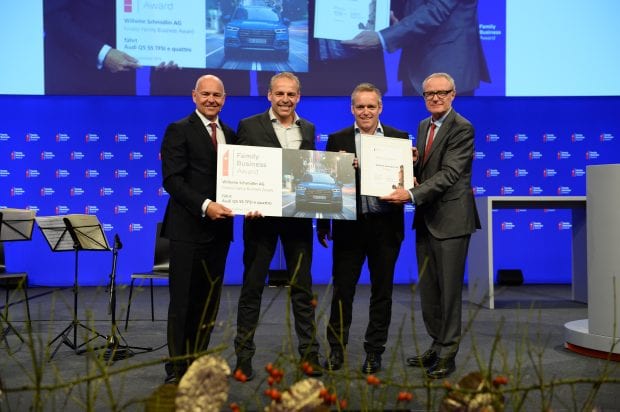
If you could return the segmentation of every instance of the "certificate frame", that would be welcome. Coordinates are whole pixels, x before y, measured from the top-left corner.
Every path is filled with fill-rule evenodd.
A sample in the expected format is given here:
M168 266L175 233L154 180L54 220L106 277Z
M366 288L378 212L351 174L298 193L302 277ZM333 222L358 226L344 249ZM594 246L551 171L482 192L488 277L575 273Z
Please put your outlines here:
M360 167L360 194L371 196L384 196L389 194L397 188L413 188L414 179L412 153L411 149L412 145L411 140L391 137L361 134Z
M331 40L349 40L353 38L363 30L367 30L378 31L388 27L390 20L390 0L344 0L336 2L331 0L316 0L314 26L314 37Z

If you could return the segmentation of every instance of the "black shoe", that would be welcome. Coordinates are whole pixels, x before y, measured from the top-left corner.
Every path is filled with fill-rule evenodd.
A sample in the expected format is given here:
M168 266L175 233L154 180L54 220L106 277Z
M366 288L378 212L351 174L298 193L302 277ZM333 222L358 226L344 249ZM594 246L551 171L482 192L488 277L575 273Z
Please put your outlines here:
M237 358L237 363L234 369L235 373L238 370L245 375L245 381L249 381L253 379L255 375L252 366L252 362L251 358Z
M429 379L442 379L447 377L453 373L456 369L455 362L454 358L438 358L436 362L425 371Z
M169 384L178 385L179 381L179 378L173 373L171 374L167 374L164 382L165 384Z
M315 377L322 376L322 369L320 365L318 357L318 353L314 352L315 353L310 353L306 355L306 356L302 358L302 365L306 363L309 368L304 370L304 372L306 375Z
M367 353L366 358L362 366L362 373L367 374L373 374L381 369L381 355L377 353Z
M339 350L332 350L328 359L325 361L324 366L326 370L335 371L341 369L343 364L344 360L343 352Z
M437 362L438 356L436 352L430 349L426 351L421 355L418 355L407 358L406 361L409 366L416 367L421 367L428 368L432 366Z
M186 362L175 362L169 361L165 363L165 368L166 376L164 382L166 384L178 384L185 373L188 367Z

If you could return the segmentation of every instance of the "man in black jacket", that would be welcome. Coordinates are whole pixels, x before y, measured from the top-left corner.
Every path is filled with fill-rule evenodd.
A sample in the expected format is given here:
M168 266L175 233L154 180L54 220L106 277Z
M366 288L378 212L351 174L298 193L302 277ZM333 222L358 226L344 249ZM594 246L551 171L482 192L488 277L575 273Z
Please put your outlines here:
M368 259L371 285L371 294L369 310L369 321L365 336L364 346L366 357L361 371L368 374L377 372L381 367L381 355L385 350L390 322L394 271L404 234L403 205L392 205L370 196L361 196L359 192L359 167L357 167L357 195L358 215L356 221L334 220L331 229L329 220L319 220L317 224L317 234L319 241L324 247L328 247L327 240L333 238L333 292L327 336L331 351L325 366L331 370L341 369L344 358L344 353L352 320L352 308L356 286L365 260ZM360 151L360 135L365 134L407 139L409 134L380 123L379 116L382 111L381 91L372 84L362 83L355 88L351 97L351 111L355 118L354 125L329 135L326 147L327 151L355 153L358 160Z
M167 127L161 147L163 185L170 196L163 221L162 235L170 240L170 272L169 285L170 297L167 332L169 353L171 358L192 354L197 354L207 349L218 310L225 264L233 232L233 211L216 201L216 185L217 143L234 144L236 139L235 133L220 120L219 115L225 101L224 85L217 76L206 75L199 78L191 95L197 109L187 117L171 124ZM166 364L167 382L177 382L188 368L188 361L173 360Z
M238 304L237 323L237 334L234 341L237 358L236 370L240 370L250 381L254 376L251 360L256 350L254 335L259 319L262 294L270 263L274 255L278 239L281 240L291 287L291 299L295 322L295 329L298 339L298 350L304 362L308 362L312 369L305 371L311 375L316 376L321 374L318 363L318 353L319 347L316 337L315 311L311 303L313 299L311 269L313 238L312 220L305 218L277 217L264 217L259 213L249 213L244 220L244 248L243 259L244 265L243 284ZM295 110L301 95L299 78L289 72L283 72L272 76L267 97L272 104L269 110L240 121L237 132L239 145L258 146L294 149L315 150L315 125L299 117Z

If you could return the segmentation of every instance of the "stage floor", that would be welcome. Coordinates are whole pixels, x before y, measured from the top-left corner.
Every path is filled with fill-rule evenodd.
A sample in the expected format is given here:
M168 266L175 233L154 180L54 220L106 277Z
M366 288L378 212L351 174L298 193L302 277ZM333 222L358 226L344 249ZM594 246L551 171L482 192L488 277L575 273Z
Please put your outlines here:
M40 384L64 389L42 390L38 406L43 410L144 410L143 400L163 384L165 374L162 361L167 355L166 338L167 286L155 287L155 320L151 321L149 288L147 283L135 289L128 329L124 330L128 293L128 287L118 287L117 322L125 342L132 346L154 348L147 352L136 350L134 356L106 365L101 356L104 350L78 355L64 343L50 362L44 358L57 347L48 343L72 322L73 296L71 287L62 289L38 287L29 289L32 331L26 329L24 301L9 305L9 319L26 343L22 343L12 330L0 344L0 410L25 410L37 405L33 392L23 388L36 386L37 370L41 373ZM531 387L526 397L522 391L504 394L507 407L511 411L523 399L521 410L579 410L586 405L604 410L620 410L617 398L620 380L620 363L581 356L564 349L564 323L587 318L587 305L570 301L571 285L525 285L496 288L496 310L485 309L465 301L463 313L463 339L457 359L457 371L448 379L453 384L470 372L485 370L492 364L492 376L502 375L509 378L505 389ZM405 366L403 359L427 348L429 342L422 322L418 295L410 285L396 285L394 290L392 321L387 349L383 357L383 370L377 374L382 383L379 387L370 387L359 370L364 357L362 342L368 318L369 286L361 285L357 290L345 370L325 374L320 379L341 398L346 398L349 409L377 409L436 410L446 391L442 388L443 382L433 382L438 388L427 391L424 387L425 379L421 370ZM257 376L253 381L243 384L231 379L228 403L235 402L246 410L261 410L268 402L262 391L268 388L264 366L270 362L282 361L286 374L281 389L302 377L292 361L297 351L291 311L286 309L288 288L266 288L264 293L261 319L255 338L257 353L253 362ZM240 286L224 286L218 320L210 345L234 367L235 359L231 344L235 334L236 308ZM103 335L109 335L111 328L111 318L108 312L109 295L104 287L83 287L79 289L78 319ZM329 313L330 286L315 286L318 299L317 313L322 359L328 354L324 327ZM413 387L414 400L406 404L396 402L397 393ZM538 390L540 380L546 382L561 381L566 384ZM96 377L90 384L72 382L89 376ZM97 346L105 343L105 339L97 338L90 344ZM78 327L78 344L86 329ZM103 373L114 373L109 379L100 379ZM22 295L16 292L11 299L18 302ZM592 381L604 381L596 390Z

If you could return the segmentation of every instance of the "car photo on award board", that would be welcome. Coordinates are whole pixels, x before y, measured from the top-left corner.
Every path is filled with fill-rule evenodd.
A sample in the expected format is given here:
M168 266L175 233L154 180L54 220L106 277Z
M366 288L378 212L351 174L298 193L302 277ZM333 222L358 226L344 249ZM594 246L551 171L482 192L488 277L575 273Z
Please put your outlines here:
M295 193L295 199L296 209L300 211L305 211L309 209L322 207L332 212L341 212L343 207L342 198L342 182L338 182L326 172L311 172L305 174L296 186Z
M355 171L352 165L354 154L317 151L282 149L282 216L305 218L323 218L351 220L356 218L356 206L355 195L356 191L355 178Z

